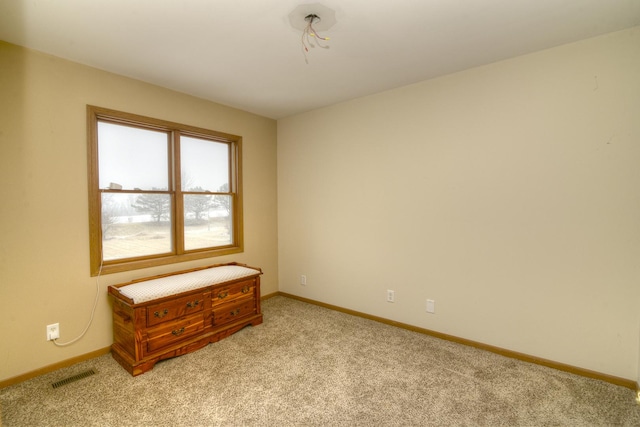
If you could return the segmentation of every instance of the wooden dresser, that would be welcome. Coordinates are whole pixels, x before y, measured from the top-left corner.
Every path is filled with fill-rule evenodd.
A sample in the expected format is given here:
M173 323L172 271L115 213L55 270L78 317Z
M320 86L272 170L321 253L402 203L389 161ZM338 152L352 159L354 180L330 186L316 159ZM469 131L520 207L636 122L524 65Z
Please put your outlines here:
M192 352L228 336L249 325L257 325L263 323L260 307L260 281L261 269L236 263L231 263L199 268L141 279L122 284L109 286L108 290L113 302L113 335L112 356L129 372L135 376L152 369L158 361Z

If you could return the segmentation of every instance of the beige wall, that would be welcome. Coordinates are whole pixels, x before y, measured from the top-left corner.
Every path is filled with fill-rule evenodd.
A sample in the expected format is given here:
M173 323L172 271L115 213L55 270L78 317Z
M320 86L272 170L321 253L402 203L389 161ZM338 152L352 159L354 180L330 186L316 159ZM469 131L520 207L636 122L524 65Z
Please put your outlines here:
M228 261L237 261L264 268L263 294L277 292L276 122L271 120L143 83L0 42L0 180L2 184L0 212L0 381L80 355L111 346L111 318L106 291L107 285L163 272ZM89 274L86 114L86 104L95 105L243 136L245 253L236 255L100 277L100 297L93 325L84 338L70 347L58 348L45 340L45 325L60 322L62 342L74 338L87 324L96 289L95 280Z
M632 380L638 375L640 268L640 27L478 68L294 116L278 122L279 287L281 291L504 348ZM424 312L427 298L435 300L436 314ZM396 303L386 303L386 289L395 290ZM299 275L307 275L307 286L299 285Z

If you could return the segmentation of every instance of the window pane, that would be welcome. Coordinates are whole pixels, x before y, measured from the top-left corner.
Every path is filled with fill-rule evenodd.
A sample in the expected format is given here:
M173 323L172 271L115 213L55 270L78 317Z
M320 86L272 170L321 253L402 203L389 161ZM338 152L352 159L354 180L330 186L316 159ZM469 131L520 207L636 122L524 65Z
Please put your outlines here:
M102 233L103 257L105 261L119 259L145 256L173 252L170 211L171 213L171 200L169 195L161 194L134 194L102 193Z
M103 122L98 122L99 188L106 189L112 182L121 185L123 189L139 189L143 190L168 189L168 136L166 132L155 131Z
M180 139L181 170L182 190L187 191L202 192L206 191L213 192L229 192L229 148L228 144L199 138L183 136Z
M184 195L184 206L185 226L184 228L185 250L192 250L212 247L225 246L232 244L232 231L231 196L195 195Z

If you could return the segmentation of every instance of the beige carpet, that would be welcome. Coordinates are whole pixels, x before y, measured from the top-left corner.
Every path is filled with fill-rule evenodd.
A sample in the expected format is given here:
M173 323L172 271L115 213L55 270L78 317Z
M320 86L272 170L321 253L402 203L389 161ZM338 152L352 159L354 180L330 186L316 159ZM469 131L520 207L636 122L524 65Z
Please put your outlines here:
M640 407L635 403L633 390L527 363L282 297L275 297L263 302L264 323L256 327L249 327L230 337L191 354L161 362L150 372L134 378L107 355L0 390L2 426L213 426L218 425L277 426L425 426L432 425L501 426L640 426ZM97 374L54 389L51 382L94 368Z

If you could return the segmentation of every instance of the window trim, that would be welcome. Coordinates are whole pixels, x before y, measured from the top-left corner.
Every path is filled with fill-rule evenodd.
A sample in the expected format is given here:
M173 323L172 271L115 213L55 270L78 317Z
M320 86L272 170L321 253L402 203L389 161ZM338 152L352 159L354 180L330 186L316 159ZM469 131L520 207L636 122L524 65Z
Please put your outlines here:
M243 213L242 180L242 137L220 132L95 106L87 105L88 153L89 234L90 256L90 276L114 273L232 254L244 252ZM180 176L173 176L173 187L170 191L173 202L173 224L174 252L170 254L154 255L118 260L103 261L102 246L102 232L101 191L99 187L98 134L98 120L105 120L113 123L169 132L171 139L169 146L169 168L173 168L174 162L180 161L179 145L175 143L179 134L213 139L230 144L230 190L233 200L232 218L233 224L232 244L212 249L208 248L184 251L184 241L178 241L184 225L183 210L183 192L180 186Z

